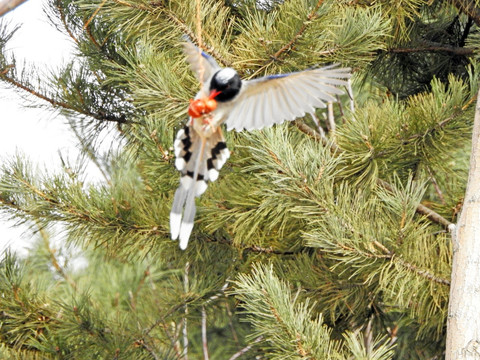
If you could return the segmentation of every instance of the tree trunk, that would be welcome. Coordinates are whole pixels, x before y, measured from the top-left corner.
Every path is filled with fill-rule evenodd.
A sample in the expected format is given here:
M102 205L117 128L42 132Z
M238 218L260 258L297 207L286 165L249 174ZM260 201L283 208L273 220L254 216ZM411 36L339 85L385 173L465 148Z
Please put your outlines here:
M446 360L471 359L480 359L480 142L480 91L477 98L472 143L469 177L463 207L457 227L451 226L453 245L453 258L449 307L447 325Z
M0 16L1 16L10 11L14 9L27 0L3 0L1 1L0 2Z

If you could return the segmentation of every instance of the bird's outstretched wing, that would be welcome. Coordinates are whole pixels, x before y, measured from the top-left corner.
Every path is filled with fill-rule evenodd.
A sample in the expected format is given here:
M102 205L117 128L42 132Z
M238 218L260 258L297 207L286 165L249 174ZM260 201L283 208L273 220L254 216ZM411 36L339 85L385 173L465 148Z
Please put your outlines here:
M227 116L225 122L228 130L236 129L237 131L259 129L303 116L307 113L314 112L314 108L325 108L328 101L336 101L335 96L345 93L336 86L347 86L347 79L351 76L349 68L336 68L329 66L327 67L285 74L267 76L253 80L243 82L243 88Z
M221 68L215 60L215 59L195 46L192 42L186 40L183 44L183 48L186 58L190 65L192 70L195 74L198 80L202 83L208 81L211 76Z

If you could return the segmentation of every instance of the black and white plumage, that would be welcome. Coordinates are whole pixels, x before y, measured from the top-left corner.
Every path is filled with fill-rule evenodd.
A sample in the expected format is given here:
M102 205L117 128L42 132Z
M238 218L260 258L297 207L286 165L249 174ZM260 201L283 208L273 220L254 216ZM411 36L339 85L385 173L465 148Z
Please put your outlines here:
M219 171L230 155L220 128L221 124L225 123L228 131L234 129L238 131L260 129L304 116L315 111L315 108L326 108L326 103L336 101L335 95L344 94L337 86L345 86L350 75L350 69L344 68L327 67L284 74L266 76L252 80L242 80L233 68L221 68L213 58L189 42L185 42L184 49L187 59L202 86L195 99L207 97L214 91L220 92L215 97L217 104L216 109L202 117L190 118L187 125L178 132L174 145L176 158L175 166L181 173L180 185L175 194L170 217L170 227L172 239L180 238L180 249L186 249L192 229L196 210L195 199L206 190L208 181L216 181Z
M175 194L170 217L170 226L172 239L180 238L180 249L186 249L190 235L193 228L194 217L196 212L195 198L203 194L207 188L208 181L215 181L218 177L220 168L224 165L230 154L220 129L207 138L202 139L198 133L189 125L187 125L178 132L174 144L174 149L176 158L175 165L181 174L180 185Z

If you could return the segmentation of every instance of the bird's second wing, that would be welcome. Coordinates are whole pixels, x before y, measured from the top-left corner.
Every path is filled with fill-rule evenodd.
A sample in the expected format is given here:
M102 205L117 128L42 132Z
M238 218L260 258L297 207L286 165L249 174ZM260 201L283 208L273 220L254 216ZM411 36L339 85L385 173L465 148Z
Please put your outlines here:
M195 46L192 42L188 41L183 43L183 49L187 59L190 65L198 80L202 83L206 81L217 71L221 69L221 68L215 60L215 59Z
M327 67L286 74L268 76L244 82L242 86L242 90L228 114L225 122L228 130L236 129L237 131L259 129L303 116L307 113L314 112L314 108L325 108L328 101L337 101L334 96L345 93L337 87L347 85L347 79L351 76L349 68L333 68Z

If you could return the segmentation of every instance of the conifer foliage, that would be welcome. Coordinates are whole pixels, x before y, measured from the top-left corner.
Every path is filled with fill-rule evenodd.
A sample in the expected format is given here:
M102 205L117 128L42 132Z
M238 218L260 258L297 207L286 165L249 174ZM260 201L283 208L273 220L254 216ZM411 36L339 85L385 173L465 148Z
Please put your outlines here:
M71 63L51 74L34 68L20 73L8 43L16 30L3 23L0 32L0 79L4 85L25 95L31 105L47 108L67 119L85 154L101 169L106 181L91 183L81 167L66 163L63 171L42 170L20 155L2 163L0 173L0 200L2 215L30 225L37 244L26 259L5 253L0 262L0 358L13 359L437 359L444 355L452 250L448 225L457 221L467 181L471 132L478 81L480 4L473 0L405 0L399 1L269 0L49 0L46 10L53 24L76 44L76 56ZM174 134L186 123L188 103L200 86L186 63L180 44L185 35L224 66L234 67L244 79L337 63L353 68L352 90L337 103L295 121L259 131L225 133L232 153L219 178L197 202L198 214L188 249L182 252L169 236L169 211L178 181L173 152ZM121 139L106 155L98 150L102 129L118 134ZM88 264L81 268L71 267L73 244ZM65 239L65 247L53 248L50 236L56 231Z

